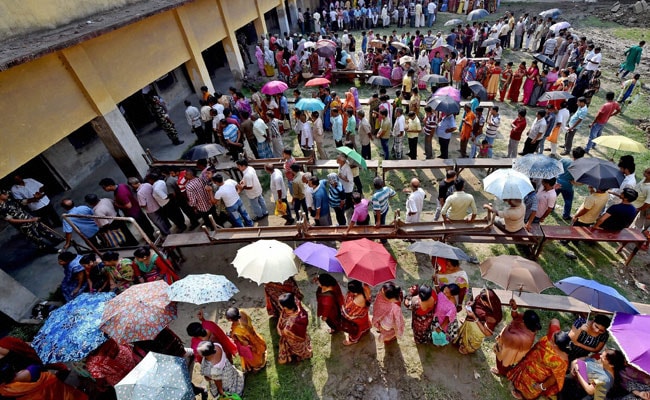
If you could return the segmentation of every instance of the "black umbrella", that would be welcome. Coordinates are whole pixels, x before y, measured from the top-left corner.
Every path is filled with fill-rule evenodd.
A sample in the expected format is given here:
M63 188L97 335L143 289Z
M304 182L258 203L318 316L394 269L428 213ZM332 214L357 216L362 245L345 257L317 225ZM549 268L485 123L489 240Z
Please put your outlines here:
M225 154L227 151L224 147L218 144L208 143L210 144L203 144L195 146L188 150L181 158L185 160L196 160L204 158L209 158Z
M467 84L470 89L474 94L478 96L481 101L486 101L488 97L487 92L483 85L478 81L468 81Z
M536 61L537 60L550 67L555 67L555 63L552 59L547 56L540 53L533 55L533 57Z
M575 181L581 183L586 184L600 190L605 190L619 187L622 182L624 177L617 165L609 161L597 158L582 158L575 161L568 168Z
M448 96L436 96L431 99L428 104L431 108L437 111L442 112L448 115L451 114L458 114L460 111L460 105L457 101L452 98Z
M431 84L445 84L449 83L449 80L445 77L441 75L433 74L428 74L423 76L420 80L421 82L425 82Z

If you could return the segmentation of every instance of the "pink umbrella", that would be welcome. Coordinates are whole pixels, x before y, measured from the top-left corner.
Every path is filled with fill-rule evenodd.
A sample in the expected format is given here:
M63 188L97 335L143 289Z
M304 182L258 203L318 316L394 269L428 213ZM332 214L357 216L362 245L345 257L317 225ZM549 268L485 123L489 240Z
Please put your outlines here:
M459 90L451 86L446 86L439 89L434 93L434 97L443 96L448 96L455 100L455 101L460 102L461 98L461 95Z
M288 89L288 85L284 82L277 80L272 80L274 81L267 82L261 89L261 93L269 95L274 95L282 93Z
M452 55L450 54L457 51L454 47L447 45L442 45L431 50L429 54L429 60L431 61L434 57L436 52L440 52L440 57L443 58L447 54Z

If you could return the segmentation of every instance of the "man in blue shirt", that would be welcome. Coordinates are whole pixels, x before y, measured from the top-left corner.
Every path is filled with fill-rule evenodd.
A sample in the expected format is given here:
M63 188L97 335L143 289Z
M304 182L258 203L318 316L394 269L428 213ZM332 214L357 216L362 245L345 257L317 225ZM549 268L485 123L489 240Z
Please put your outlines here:
M343 146L343 120L341 116L338 108L335 107L331 109L331 115L332 113L331 119L333 138L335 141L336 147L340 147Z
M69 219L90 242L97 247L100 247L97 235L99 229L93 218L68 217ZM66 214L83 215L93 216L94 214L93 210L88 205L74 206L73 200L66 198L61 201L61 206L65 211ZM63 222L63 231L65 234L65 244L62 249L66 250L70 247L71 243L73 229L69 222L64 219Z
M58 255L58 264L64 268L64 277L61 283L61 290L66 302L73 300L77 296L87 290L87 280L85 279L84 268L80 263L82 256L74 254L70 252L64 251ZM66 223L64 220L63 224L65 228Z
M574 179L568 169L572 165L574 161L585 156L585 150L581 147L577 147L572 150L572 154L573 160L566 158L562 158L560 161L562 164L564 172L557 177L557 182L560 186L560 188L555 190L557 194L562 196L564 200L564 206L562 218L565 220L571 220L571 211L574 194L573 183L574 185Z
M314 218L318 226L329 226L332 224L331 220L329 202L329 198L326 186L327 186L327 180L320 180L315 176L313 176L308 183L309 187L313 189L313 206L315 211Z
M565 142L564 146L565 151L559 154L563 155L568 155L571 151L574 137L577 130L580 126L587 116L588 110L585 97L580 97L577 101L578 107L577 111L571 116L567 125L567 130L565 136Z
M436 132L439 141L441 156L440 154L439 158L446 159L448 158L448 150L452 132L457 130L454 114L449 114L442 119L439 123Z
M373 186L375 190L371 198L372 206L375 218L375 226L378 227L386 224L386 218L389 208L389 199L395 196L396 192L391 188L385 185L384 180L380 177L375 177L373 181ZM387 240L382 238L381 242L385 244Z

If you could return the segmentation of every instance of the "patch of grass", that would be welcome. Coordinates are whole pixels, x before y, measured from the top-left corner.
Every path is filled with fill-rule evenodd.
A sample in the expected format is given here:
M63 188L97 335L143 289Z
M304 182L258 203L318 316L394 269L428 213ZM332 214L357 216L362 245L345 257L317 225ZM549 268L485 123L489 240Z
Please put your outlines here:
M607 21L602 20L594 16L588 16L587 18L581 19L575 23L575 27L578 28L586 27L593 28L599 28L604 29L621 27L618 23Z
M622 27L618 26L618 27L612 29L612 34L619 39L634 41L636 45L636 43L647 38L648 36L648 30L643 28L632 28Z

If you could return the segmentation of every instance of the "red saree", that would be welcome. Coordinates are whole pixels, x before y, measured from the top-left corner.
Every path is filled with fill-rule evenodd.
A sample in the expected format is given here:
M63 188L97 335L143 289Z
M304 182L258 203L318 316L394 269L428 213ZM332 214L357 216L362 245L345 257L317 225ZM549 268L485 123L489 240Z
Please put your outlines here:
M316 293L317 305L317 316L323 318L327 325L331 328L333 332L342 330L342 317L341 310L344 303L343 295L338 284L332 290L323 292L321 287L318 288Z

